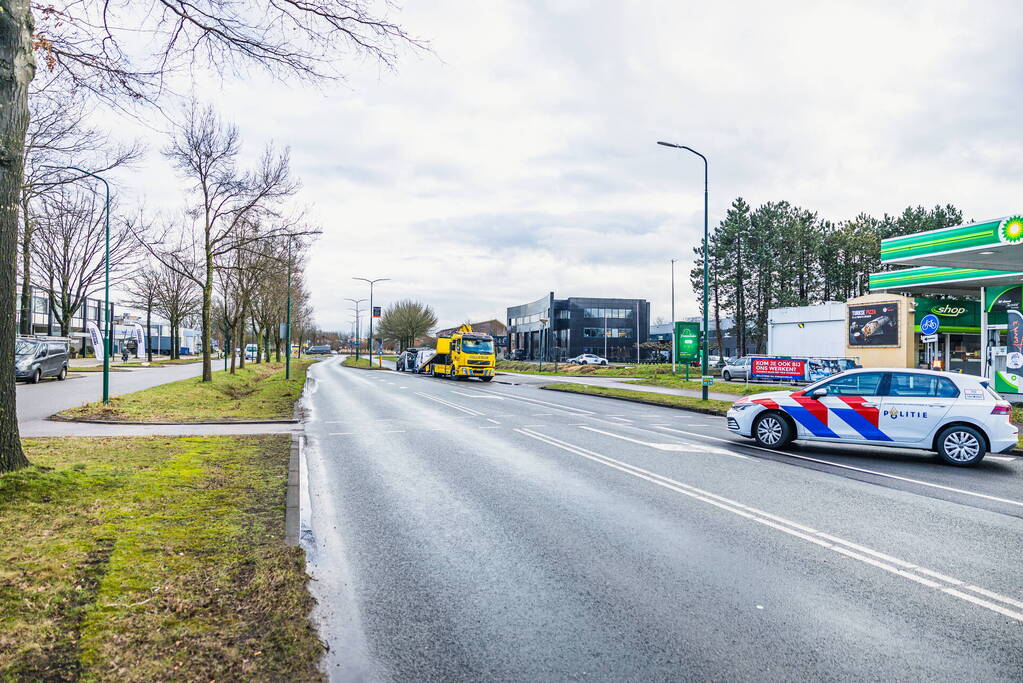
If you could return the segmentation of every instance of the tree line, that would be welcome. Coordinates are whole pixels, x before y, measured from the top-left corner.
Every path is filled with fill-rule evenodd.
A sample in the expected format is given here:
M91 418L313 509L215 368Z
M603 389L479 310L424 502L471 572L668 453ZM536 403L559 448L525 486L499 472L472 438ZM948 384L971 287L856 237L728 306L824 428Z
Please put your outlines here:
M209 69L225 77L244 75L253 66L279 79L316 82L344 77L345 57L370 59L392 69L402 48L426 48L365 0L112 0L108 2L0 0L0 306L17 310L16 283L28 284L34 275L58 294L59 308L71 311L89 288L72 286L95 277L96 259L86 258L97 242L100 200L93 189L78 187L86 177L71 171L55 173L48 162L32 167L32 150L46 149L60 167L74 165L95 173L127 166L139 155L134 147L117 149L85 126L83 115L74 124L76 145L51 142L66 119L53 128L39 130L38 143L29 134L31 121L40 122L45 108L33 83L38 71L68 98L80 98L86 108L99 105L128 115L172 97L171 76ZM203 381L211 381L211 341L218 328L237 343L243 325L251 325L266 349L275 338L268 311L279 316L279 302L263 295L283 272L299 273L302 255L316 229L284 209L297 187L291 176L287 151L267 150L253 169L238 169L238 133L209 107L193 104L175 124L172 140L163 153L189 183L191 192L179 217L154 219L137 209L110 227L124 243L118 276L126 280L149 268L165 277L160 282L181 293L173 315L196 315L202 335ZM20 446L14 380L15 316L0 316L0 473L28 465ZM62 263L59 245L68 233L79 249L77 263L87 261L86 272L74 272L69 259Z
M850 220L836 222L822 217L816 212L782 201L764 203L754 210L741 196L732 202L724 218L710 233L708 241L709 317L718 341L728 334L735 335L737 354L765 352L767 346L768 312L773 308L819 304L828 301L843 301L869 292L868 274L891 269L880 262L881 239L962 224L963 212L951 204L930 208L909 206L898 215L885 214L879 218L863 213ZM694 249L695 263L689 276L702 313L704 251L702 243ZM733 320L730 329L722 329L724 317Z

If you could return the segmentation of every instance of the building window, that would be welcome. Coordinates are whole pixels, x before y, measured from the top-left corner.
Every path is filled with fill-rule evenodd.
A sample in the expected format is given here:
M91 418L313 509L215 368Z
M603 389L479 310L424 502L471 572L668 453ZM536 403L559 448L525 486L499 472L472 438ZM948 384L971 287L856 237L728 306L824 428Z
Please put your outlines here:
M583 317L597 319L629 319L633 317L634 310L630 308L585 308Z
M571 319L571 309L562 309L557 311L557 319Z
M48 300L44 297L37 297L33 297L33 310L35 313L46 314L48 310Z

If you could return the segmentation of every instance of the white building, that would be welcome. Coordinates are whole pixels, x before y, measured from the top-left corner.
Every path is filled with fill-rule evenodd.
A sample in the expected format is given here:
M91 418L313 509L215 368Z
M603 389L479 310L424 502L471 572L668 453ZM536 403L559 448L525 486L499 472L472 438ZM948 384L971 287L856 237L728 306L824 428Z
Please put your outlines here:
M768 312L768 354L783 356L846 357L846 305L841 302L827 302L818 305L772 309Z

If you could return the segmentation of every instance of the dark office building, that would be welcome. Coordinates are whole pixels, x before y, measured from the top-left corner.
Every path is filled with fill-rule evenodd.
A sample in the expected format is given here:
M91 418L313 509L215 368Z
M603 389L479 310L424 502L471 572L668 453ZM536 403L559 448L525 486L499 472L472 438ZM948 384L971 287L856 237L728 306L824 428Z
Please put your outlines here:
M563 360L584 353L593 353L615 361L635 361L638 346L649 339L649 302L642 299L598 298L579 298L555 299L552 293L533 302L507 308L509 353L522 348L527 359Z

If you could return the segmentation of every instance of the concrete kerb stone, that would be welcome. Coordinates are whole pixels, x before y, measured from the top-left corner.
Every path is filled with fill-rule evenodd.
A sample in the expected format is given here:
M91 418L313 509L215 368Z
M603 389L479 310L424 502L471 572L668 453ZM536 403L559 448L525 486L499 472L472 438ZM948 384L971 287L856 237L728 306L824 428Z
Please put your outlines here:
M292 434L288 470L288 478L286 498L285 541L286 545L298 546L300 537L300 472L301 434Z
M58 422L68 422L94 424L121 425L151 425L174 426L205 425L265 424L295 424L302 421L298 419L286 419L244 420L219 420L178 422L168 421L133 421L74 418L61 413L57 413L45 419Z

